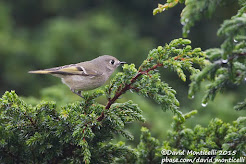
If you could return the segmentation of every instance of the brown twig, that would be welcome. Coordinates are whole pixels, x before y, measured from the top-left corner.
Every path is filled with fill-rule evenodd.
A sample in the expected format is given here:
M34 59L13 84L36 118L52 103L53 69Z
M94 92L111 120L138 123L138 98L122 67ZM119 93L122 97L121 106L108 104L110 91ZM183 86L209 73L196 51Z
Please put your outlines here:
M148 74L149 71L154 70L159 67L163 66L163 64L159 63L156 64L152 67L144 71L143 71L140 69L136 75L131 79L130 83L125 85L122 89L120 89L121 85L118 89L116 93L113 98L109 99L107 104L105 108L105 109L109 109L114 102L123 94L127 91L127 90L132 89L132 84L134 84L139 77L144 74ZM97 121L101 121L104 117L105 115L103 111L100 116L97 119Z
M24 114L31 123L33 127L34 125L35 129L36 127L37 129L36 122L34 122L32 118L30 116L29 117L25 111Z

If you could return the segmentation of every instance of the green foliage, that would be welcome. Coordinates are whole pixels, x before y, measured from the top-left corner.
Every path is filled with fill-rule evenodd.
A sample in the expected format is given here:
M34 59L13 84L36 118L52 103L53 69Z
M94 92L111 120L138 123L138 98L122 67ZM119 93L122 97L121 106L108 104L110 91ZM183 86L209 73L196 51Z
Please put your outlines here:
M239 102L234 108L236 110L246 110L246 98L243 102Z
M195 22L199 20L204 16L211 17L212 15L215 11L217 7L226 3L226 1L218 0L212 0L214 1L208 0L167 0L167 3L163 5L159 4L157 8L153 10L153 14L155 15L164 11L169 8L171 8L175 6L179 3L185 3L185 7L182 12L181 15L181 23L183 26L183 36L186 37L187 37L191 27L194 26Z
M246 9L246 2L238 12L237 15L233 16L230 20L225 20L218 31L218 35L223 37L226 38L224 42L221 46L221 48L223 51L222 55L222 59L227 60L231 60L236 57L234 56L237 55L243 55L246 51L246 42L245 44L246 36L245 37L246 33L245 27L246 25L246 13L245 15ZM231 57L233 58L228 58Z
M148 129L144 127L141 129L142 133L140 142L135 150L136 155L137 153L137 158L131 158L130 154L125 160L121 160L122 163L160 163L166 156L170 159L182 158L183 159L192 159L201 157L203 159L209 158L226 159L232 157L237 158L245 156L246 144L246 136L245 132L246 118L244 117L240 117L235 121L232 124L226 123L221 120L217 118L211 120L207 127L202 127L201 125L197 125L192 129L186 127L185 125L186 121L183 121L174 116L172 126L172 130L169 131L167 140L160 142L157 138L152 137ZM192 111L184 115L185 119L189 119L197 113L197 111ZM210 155L201 155L195 154L197 152L210 152ZM168 155L167 151L172 152L185 152L183 153L174 155L173 153ZM188 152L195 152L194 154ZM220 152L227 152L225 154Z
M63 105L48 101L37 102L37 100L32 99L34 105L29 105L19 98L14 91L5 93L0 100L0 163L140 163L160 163L163 158L162 150L183 151L203 151L218 150L236 152L235 157L245 156L246 145L245 126L246 117L241 117L231 124L224 122L218 118L214 119L206 126L197 125L193 128L188 128L185 124L187 120L198 112L192 111L186 114L182 114L179 108L180 103L176 97L176 91L160 78L159 68L174 71L183 82L187 81L187 76L192 75L189 93L191 99L200 88L202 81L208 80L209 84L203 100L204 107L209 100L213 100L217 92L221 91L229 85L240 85L244 83L246 75L245 46L245 0L239 0L240 9L237 14L223 23L217 34L225 39L220 48L207 49L204 54L200 48L192 49L190 39L176 39L165 45L150 51L146 60L137 69L134 64L124 65L123 72L119 72L104 89L100 89L84 94L85 99L71 103L66 103L69 99L63 91L57 92L60 87L52 87L42 91L46 98L55 97L57 102L63 101ZM83 61L102 53L110 53L117 57L125 57L126 61L130 61L134 56L138 56L140 63L142 55L153 43L147 39L140 39L134 28L120 24L121 18L108 13L104 14L97 8L87 13L79 13L78 8L72 12L69 19L69 9L65 8L69 2L49 1L38 2L32 10L38 9L39 15L55 15L59 12L64 13L58 17L49 17L49 21L45 19L35 24L29 18L32 14L25 15L22 20L18 23L12 15L18 16L19 8L29 9L27 4L32 1L18 1L12 7L8 1L1 2L0 9L0 48L1 60L0 66L1 72L0 89L5 90L5 84L14 84L16 88L23 89L23 93L33 92L37 80L26 80L27 75L20 73L28 71L27 64L39 68L49 66L67 64L68 60L74 63L81 60L81 54L83 54ZM168 132L168 138L162 142L152 136L148 128L142 128L142 133L139 144L134 149L122 142L110 141L119 135L129 140L133 140L133 135L125 129L135 121L141 122L145 121L140 108L133 101L124 99L119 100L128 90L151 99L162 107L164 111L169 110L175 113L172 130ZM152 12L155 14L175 6L179 3L185 3L185 7L181 15L181 22L184 26L182 35L187 36L191 27L204 16L211 17L218 5L226 3L219 0L212 1L206 0L168 0L165 5L160 5ZM70 4L77 7L90 2L72 0ZM237 104L234 109L241 110L245 109L245 100ZM216 154L213 158L224 158L224 156ZM193 158L197 155L187 155L186 158ZM106 102L96 100L106 97ZM33 23L37 28L28 29ZM76 54L72 59L69 54ZM174 155L170 158L182 157ZM115 6L109 9L114 11ZM29 20L24 23L20 23L25 20ZM143 28L151 27L147 25ZM199 68L204 68L201 72ZM24 62L15 62L19 60ZM229 153L226 157L230 157Z
M138 152L138 162L136 163L143 164L154 163L158 163L160 162L158 158L156 158L156 154L160 152L160 150L158 148L159 144L160 144L158 140L152 137L148 129L144 127L142 127L141 131L142 133L140 138L140 142L138 146L137 147L136 151Z
M61 107L61 109L57 109L55 102L43 102L35 106L28 105L18 98L15 92L6 92L0 100L0 119L1 133L3 137L1 141L1 159L5 162L11 161L29 163L32 161L38 161L42 163L75 162L98 163L102 161L112 162L118 158L131 154L129 159L135 159L136 154L122 143L114 144L113 143L105 144L117 134L120 134L128 139L133 139L133 136L125 130L125 125L134 121L145 121L138 106L131 101L120 103L116 103L117 99L129 90L139 93L141 95L151 98L159 104L161 104L164 110L170 110L177 114L177 118L183 121L185 119L182 114L178 109L179 103L175 96L176 92L166 83L161 81L160 74L156 72L159 67L164 67L176 71L181 79L185 81L187 77L182 70L187 70L193 73L200 71L192 66L195 64L204 66L205 61L205 57L200 48L192 49L190 45L190 41L186 39L177 39L162 47L160 46L156 49L150 51L148 57L137 70L134 65L125 65L122 72L118 73L105 88L105 90L98 89L90 94L87 93L83 94L84 99L82 101L69 104ZM100 104L94 100L102 95L106 95L107 99L106 105ZM145 145L140 145L139 149L145 148ZM20 145L15 149L14 144ZM103 160L101 160L100 156L104 156ZM146 140L144 136L141 140ZM150 162L155 159L149 159ZM153 156L153 153L148 156Z
M207 150L207 151L212 150L237 151L236 156L234 157L239 157L244 155L246 149L245 144L246 146L245 138L246 136L244 131L245 129L245 117L239 117L232 125L225 123L221 120L217 118L212 120L206 128L202 127L198 125L192 129L186 128L184 124L178 120L174 118L173 130L169 132L169 136L168 141L164 142L162 149L180 150L192 150L197 152ZM218 154L214 157L224 157ZM186 117L188 118L194 114L194 113ZM181 125L177 129L177 124ZM194 157L193 155L189 157ZM235 138L231 137L234 136Z
M211 17L212 15L215 11L217 7L225 3L225 1L219 0L209 1L211 0L186 0L185 3L185 7L182 12L181 15L181 22L183 26L183 36L187 37L191 27L194 26L195 22L199 20L204 16Z
M68 161L79 162L84 161L96 163L100 161L111 162L117 157L120 157L130 153L135 154L122 143L115 144L111 143L105 145L104 142L112 139L113 135L119 133L129 138L129 136L124 130L124 125L132 121L137 120L144 121L137 106L131 102L127 102L123 104L114 104L105 114L105 118L102 122L97 120L103 110L105 110L103 105L96 103L94 99L103 93L99 90L90 96L86 96L85 100L64 106L60 111L57 111L55 102L43 102L34 107L26 104L13 92L6 92L0 100L0 126L1 142L0 157L1 161L7 163L16 163L20 162L29 163L36 162L40 163L59 162L64 162Z
M163 5L162 4L158 4L158 8L157 8L153 10L153 15L157 15L155 14L160 13L164 11L177 5L179 1L181 3L182 3L185 1L183 0L167 0L167 3Z
M224 42L221 44L221 48L214 48L206 50L205 52L209 59L212 64L204 67L202 71L196 74L193 74L191 78L192 82L190 85L189 94L190 98L194 96L195 92L200 89L200 85L203 80L209 80L210 82L207 87L207 90L203 99L202 102L205 106L209 100L214 100L217 93L223 91L223 89L229 85L239 85L245 83L246 75L246 34L246 4L245 0L241 0L243 1L239 1L240 8L237 14L229 19L230 20L225 20L218 31L217 35L225 38ZM193 24L194 26L194 22L200 20L203 15L210 17L214 13L216 8L219 4L224 4L219 0L212 1L208 0L204 1L186 0L185 3L185 7L182 12L181 17L181 22L183 25L183 34L185 37ZM180 1L181 3L184 1Z
M96 103L92 96L86 95L86 100L68 105L62 108L58 113L54 102L44 102L34 107L28 106L13 92L6 92L1 99L1 120L0 133L2 137L0 147L1 155L0 160L6 163L18 162L31 163L35 161L38 163L49 162L78 162L85 161L93 163L98 163L102 162L109 163L113 161L123 163L156 163L160 162L163 157L161 153L163 149L175 151L191 150L199 152L200 151L220 150L232 152L236 150L236 157L242 156L245 152L246 139L245 130L246 118L242 117L231 124L225 123L219 119L215 119L211 121L207 128L198 125L193 129L186 128L184 120L180 120L176 115L172 126L172 131L169 132L168 137L163 143L152 137L150 133L146 128L142 128L142 134L140 142L136 149L129 148L122 142L115 144L108 142L113 137L112 134L123 133L118 129L123 129L125 123L136 120L135 117L139 120L139 114L133 114L132 109L138 111L137 106L129 102L121 104L117 103L113 104L111 111L105 112L105 119L101 122L96 121L101 111L105 110L102 105ZM188 119L198 112L193 111L184 115L185 119ZM96 97L103 93L99 89L93 96ZM226 156L215 155L213 158L221 158ZM196 155L190 155L186 158L194 158ZM178 156L171 156L175 158Z
M203 103L206 104L209 100L213 100L216 94L228 85L234 84L239 85L244 83L246 75L246 60L245 56L246 48L245 50L246 45L245 40L246 31L245 27L246 23L246 16L245 12L246 6L243 6L239 11L237 15L232 17L230 20L226 20L218 31L218 35L223 35L226 39L220 48L207 50L206 53L209 57L213 64L203 69L200 73L193 76L189 94L193 95L202 81L202 80L207 79L211 82L208 86L208 88L203 100Z
M181 119L184 119L181 112L178 110L179 102L175 97L176 91L171 88L167 83L161 81L157 68L162 67L175 71L182 80L186 82L186 76L183 71L186 70L193 74L200 71L193 66L196 64L202 67L202 66L206 65L205 55L200 48L191 49L190 42L188 39L184 39L180 39L176 39L171 42L163 47L161 46L149 52L149 54L147 58L137 70L134 65L124 65L123 69L123 73L119 73L114 77L110 83L110 85L106 86L106 94L109 102L107 107L110 107L110 103L115 101L120 96L128 90L130 90L144 96L152 98L156 102L162 106L163 110L170 110L178 114Z
M221 120L217 118L211 120L207 127L203 127L198 125L192 129L187 128L185 125L185 121L182 121L174 117L174 121L172 125L172 130L168 134L168 139L162 143L158 140L150 136L150 132L146 128L142 128L141 142L139 143L137 151L139 155L138 157L139 163L157 163L161 161L166 157L173 159L179 158L186 159L192 159L202 157L203 159L210 158L227 158L232 157L237 158L241 157L245 155L246 145L246 137L245 133L246 117L240 117L235 121L232 124L226 123ZM199 152L215 152L214 154L208 155L203 155L189 154L188 151ZM197 111L192 111L189 113L185 114L185 118L188 119L197 113ZM171 152L186 152L179 154L168 154L170 155L165 154L165 150ZM227 152L226 155L219 152Z

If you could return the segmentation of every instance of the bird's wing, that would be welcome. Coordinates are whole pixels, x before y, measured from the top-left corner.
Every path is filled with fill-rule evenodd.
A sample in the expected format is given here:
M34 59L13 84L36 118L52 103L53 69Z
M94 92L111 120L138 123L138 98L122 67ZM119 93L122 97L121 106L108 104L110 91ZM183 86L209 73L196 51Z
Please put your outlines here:
M29 73L44 74L49 74L66 75L73 75L90 76L98 76L102 75L102 73L92 69L85 69L85 67L76 64L72 64L70 65L66 65L64 66L51 68L42 70L30 71L29 72Z

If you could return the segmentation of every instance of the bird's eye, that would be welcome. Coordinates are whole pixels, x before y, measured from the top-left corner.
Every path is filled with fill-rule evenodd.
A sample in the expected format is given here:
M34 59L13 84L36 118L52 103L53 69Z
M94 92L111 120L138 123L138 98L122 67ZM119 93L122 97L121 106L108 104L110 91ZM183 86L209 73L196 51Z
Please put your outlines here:
M110 60L110 64L112 64L112 66L115 62L115 60Z

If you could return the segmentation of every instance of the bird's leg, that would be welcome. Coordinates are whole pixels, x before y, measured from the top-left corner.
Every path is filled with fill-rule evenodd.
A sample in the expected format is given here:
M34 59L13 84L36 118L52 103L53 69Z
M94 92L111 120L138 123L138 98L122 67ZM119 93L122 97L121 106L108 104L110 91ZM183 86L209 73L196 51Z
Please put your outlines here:
M70 89L72 92L83 98L84 98L81 93L81 91L75 91L74 89Z

